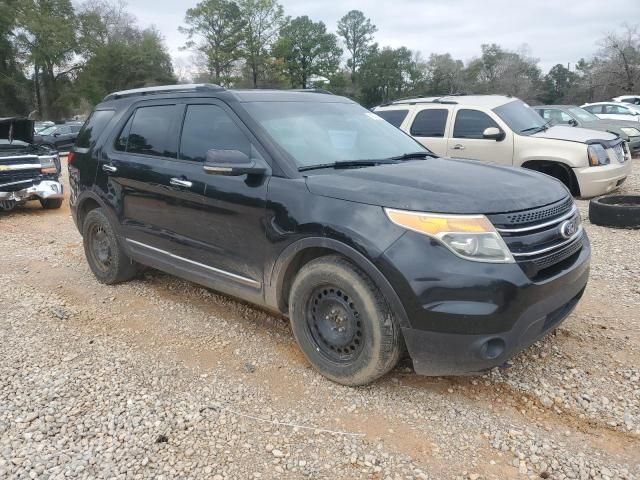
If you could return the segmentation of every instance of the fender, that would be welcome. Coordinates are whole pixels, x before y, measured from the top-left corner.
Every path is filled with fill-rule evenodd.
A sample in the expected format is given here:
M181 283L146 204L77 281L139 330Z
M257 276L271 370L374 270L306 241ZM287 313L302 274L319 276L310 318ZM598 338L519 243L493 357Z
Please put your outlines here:
M106 214L110 221L112 226L115 230L120 241L121 238L119 221L112 208L95 192L91 190L86 190L81 192L76 199L75 205L72 206L73 219L80 233L82 234L82 230L79 221L79 214L82 210L83 204L89 199L94 201L99 204Z
M301 251L312 248L325 248L341 254L347 258L364 271L370 277L389 303L391 308L396 314L401 327L410 327L405 309L399 297L389 282L379 269L365 256L353 248L337 240L325 237L309 237L297 241L285 248L279 256L274 265L270 276L265 272L265 298L266 304L285 313L280 301L282 294L286 272L291 262Z

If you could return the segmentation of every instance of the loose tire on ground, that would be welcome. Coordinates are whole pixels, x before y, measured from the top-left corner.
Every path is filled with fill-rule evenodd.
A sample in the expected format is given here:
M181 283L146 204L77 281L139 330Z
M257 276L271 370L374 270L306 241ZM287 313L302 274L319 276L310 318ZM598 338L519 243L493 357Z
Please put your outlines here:
M56 209L60 208L63 202L63 199L59 198L55 199L40 199L40 201L42 208L47 209Z
M99 281L106 284L116 284L132 279L138 272L138 264L129 258L121 247L113 229L107 217L101 208L96 208L88 213L82 226L85 255L92 271Z
M304 266L295 279L290 293L289 311L293 333L301 349L309 361L321 374L338 383L350 386L364 385L373 381L385 374L396 365L405 347L399 326L385 299L368 276L356 266L341 256L326 256L315 260Z
M614 227L619 228L640 228L640 196L636 195L610 195L592 199L589 204L589 218L592 223L597 225Z

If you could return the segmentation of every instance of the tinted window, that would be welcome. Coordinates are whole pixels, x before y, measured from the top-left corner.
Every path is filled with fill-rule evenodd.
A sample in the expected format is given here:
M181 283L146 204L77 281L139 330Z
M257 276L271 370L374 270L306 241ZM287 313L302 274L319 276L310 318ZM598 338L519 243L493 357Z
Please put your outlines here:
M586 110L591 113L598 114L602 113L602 105L590 105L592 106L588 106L582 107Z
M126 143L126 152L174 158L176 157L175 146L175 141L171 134L171 126L174 119L175 110L175 106L153 106L138 108L134 114L130 129Z
M476 110L462 109L457 112L454 128L453 136L456 138L461 138L482 139L484 129L491 127L499 127L489 116L482 112Z
M402 123L408 114L408 110L404 109L402 110L392 110L376 111L375 113L379 116L384 119L391 124L399 128Z
M448 115L448 109L427 109L419 112L416 116L411 127L410 133L414 136L425 137L444 137L446 123Z
M213 105L189 105L187 109L183 127L180 145L180 159L204 162L206 156L206 152L211 149L238 150L251 156L251 145L247 137L227 113L220 107Z
M82 148L89 148L97 139L113 116L115 111L107 110L101 110L93 112L83 127L76 141L76 146Z

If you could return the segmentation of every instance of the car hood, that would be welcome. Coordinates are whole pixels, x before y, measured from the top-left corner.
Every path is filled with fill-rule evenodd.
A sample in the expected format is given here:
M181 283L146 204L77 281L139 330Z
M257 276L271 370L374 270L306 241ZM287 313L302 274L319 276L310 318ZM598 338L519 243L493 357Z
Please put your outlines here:
M16 117L10 117L6 118L0 118L0 139L12 141L19 140L28 143L33 143L34 121L28 119Z
M591 143L595 140L611 141L617 139L616 135L606 132L584 128L557 125L549 128L545 131L543 131L533 134L532 137L537 138L543 138L576 142L583 143Z
M469 160L438 158L429 158L425 160L408 161L402 163L342 170L326 170L309 172L306 180L309 189L313 194L350 201L400 209L427 212L462 214L480 213L485 214L524 210L542 206L567 198L568 192L562 183L545 175L521 168L506 167Z

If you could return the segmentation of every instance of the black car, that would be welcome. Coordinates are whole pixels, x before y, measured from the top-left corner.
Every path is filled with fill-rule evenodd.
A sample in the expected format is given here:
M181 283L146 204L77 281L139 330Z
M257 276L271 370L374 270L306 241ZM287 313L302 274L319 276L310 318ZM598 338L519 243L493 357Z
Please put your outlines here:
M82 127L82 123L67 123L63 124L57 124L45 128L35 135L34 136L34 143L48 147L56 150L63 151L70 150L77 138L80 130Z
M225 89L211 85L180 85L118 92L107 96L87 121L69 158L72 215L82 235L88 264L100 282L112 284L133 278L141 265L151 266L289 316L297 343L311 363L325 376L342 384L357 385L373 381L392 368L407 348L418 374L443 375L473 372L498 365L560 324L578 303L588 280L590 246L571 195L559 181L533 171L437 157L404 133L347 98L322 93Z

